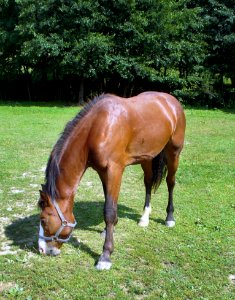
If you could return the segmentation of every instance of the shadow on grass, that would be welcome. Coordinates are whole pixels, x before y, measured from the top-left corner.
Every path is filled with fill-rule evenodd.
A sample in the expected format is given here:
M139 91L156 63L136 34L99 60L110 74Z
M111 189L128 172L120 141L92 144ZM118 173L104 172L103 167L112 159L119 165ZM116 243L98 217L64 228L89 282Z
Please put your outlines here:
M6 227L5 232L8 239L12 241L12 245L19 247L21 249L31 252L38 253L37 246L38 237L39 221L39 215L37 214L27 217L16 220ZM103 213L103 207L104 203L100 201L95 201L93 202L83 202L75 203L74 212L78 223L76 233L80 230L93 231L97 233L101 233L104 226ZM140 215L133 209L119 203L118 208L118 213L119 219L123 218L127 218L132 220L137 223L140 219ZM98 258L98 254L94 252L91 248L82 242L78 243L77 239L73 236L69 242L76 248L79 244L79 249L90 255L90 256L96 260ZM151 219L157 223L164 224L164 221L160 219ZM102 225L100 229L96 229L98 225Z

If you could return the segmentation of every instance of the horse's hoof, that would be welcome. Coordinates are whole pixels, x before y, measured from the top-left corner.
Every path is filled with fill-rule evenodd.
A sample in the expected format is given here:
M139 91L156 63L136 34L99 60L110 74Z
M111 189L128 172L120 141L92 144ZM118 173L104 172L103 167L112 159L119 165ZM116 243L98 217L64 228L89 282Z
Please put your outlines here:
M175 225L175 221L165 221L165 225L168 227L174 227Z
M147 227L149 224L149 220L143 220L141 218L138 224L140 227Z
M111 262L101 261L99 261L96 266L96 269L99 270L109 270L111 268L112 264Z

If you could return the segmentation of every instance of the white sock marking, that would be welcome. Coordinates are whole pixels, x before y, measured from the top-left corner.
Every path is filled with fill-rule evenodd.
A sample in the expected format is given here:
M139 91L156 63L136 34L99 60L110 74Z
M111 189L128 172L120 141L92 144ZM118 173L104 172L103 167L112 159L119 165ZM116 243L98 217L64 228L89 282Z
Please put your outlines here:
M144 212L140 220L138 225L142 227L147 227L149 224L149 217L151 213L151 204L149 207L145 207Z
M112 264L111 262L99 261L96 266L96 269L99 270L109 270L111 268Z
M175 225L175 221L165 221L165 225L168 227L174 227Z

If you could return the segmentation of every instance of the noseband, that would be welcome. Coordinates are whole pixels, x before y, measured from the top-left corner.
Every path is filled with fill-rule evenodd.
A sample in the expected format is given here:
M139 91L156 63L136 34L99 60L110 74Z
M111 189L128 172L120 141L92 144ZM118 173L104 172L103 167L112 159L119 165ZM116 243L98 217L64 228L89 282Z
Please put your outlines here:
M62 231L65 227L69 227L73 228L77 225L76 219L74 223L71 223L66 220L58 205L59 204L55 201L53 201L54 207L55 207L58 214L61 220L61 225L60 227L55 234L55 235L49 237L42 235L39 234L39 238L43 239L46 241L57 241L63 243L65 243L69 241L71 237L72 233L65 239L59 238L59 236Z

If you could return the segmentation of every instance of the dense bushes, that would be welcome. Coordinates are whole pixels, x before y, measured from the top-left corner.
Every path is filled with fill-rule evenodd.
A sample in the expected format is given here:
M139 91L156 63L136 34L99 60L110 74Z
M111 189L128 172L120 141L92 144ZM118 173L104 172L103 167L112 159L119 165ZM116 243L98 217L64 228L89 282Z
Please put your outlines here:
M2 0L0 24L0 97L9 99L52 100L74 101L79 102L100 92L112 92L120 95L129 96L148 89L166 91L176 95L184 102L195 105L224 106L232 106L234 98L235 73L234 68L235 36L234 32L235 26L234 4L230 1L197 0L193 1L184 0L174 1L130 0L126 1L122 0L111 1L103 0Z

